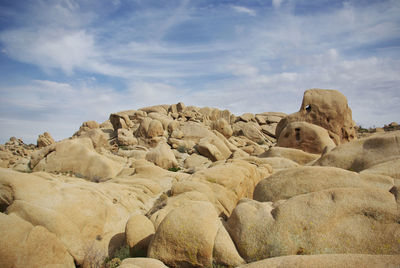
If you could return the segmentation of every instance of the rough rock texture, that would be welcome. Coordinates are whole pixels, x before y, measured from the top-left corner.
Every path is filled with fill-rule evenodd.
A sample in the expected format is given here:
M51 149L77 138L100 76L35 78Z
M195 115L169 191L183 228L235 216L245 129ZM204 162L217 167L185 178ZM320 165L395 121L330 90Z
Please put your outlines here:
M40 147L45 147L47 146L55 143L54 139L51 136L48 132L44 132L43 134L39 135L38 139L37 140L37 147L42 148Z
M269 203L262 203L252 200L241 201L232 213L227 223L227 229L234 241L242 257L248 261L260 260L265 258L286 255L307 254L325 254L346 253L369 254L400 254L400 249L398 245L400 237L400 228L399 224L400 214L394 196L388 191L377 188L333 188L331 189L299 195L278 203L274 207Z
M31 160L31 168L35 171L58 172L68 172L94 180L102 180L114 177L122 170L122 165L100 154L95 151L91 140L87 138L79 138L81 139L66 140L47 147L42 149L42 151L38 151L33 154Z
M331 137L337 145L356 139L355 126L354 122L352 119L352 112L348 105L346 97L337 90L311 89L305 91L301 107L297 113L291 114L279 122L276 131L276 136L279 137L282 131L288 123L293 122L303 121L320 126L328 130Z
M338 168L330 167L312 167L301 167L286 169L278 172L259 182L255 188L253 198L258 201L263 202L273 201L274 202L283 199L288 199L294 196L323 190L332 188L345 187L359 187L368 188L375 187L388 191L394 186L394 180L387 177L375 177L370 178L361 176L356 172L352 172Z
M400 255L378 255L356 254L318 254L320 255L302 256L286 256L271 258L256 262L239 266L238 268L266 268L291 267L302 268L315 267L338 268L342 267L355 268L362 267L369 268L400 267Z
M118 145L123 146L127 146L136 145L138 142L136 138L134 137L132 132L126 129L121 128L117 130L117 141Z
M12 267L19 268L32 267L37 268L44 267L48 268L55 267L75 267L74 260L65 247L55 235L42 226L35 226L13 214L9 215L0 212L0 267Z
M135 267L144 268L169 268L166 266L160 261L156 259L148 258L126 258L128 259L124 259L119 267L120 268L137 268Z
M158 166L164 168L164 169L168 169L179 166L178 165L176 158L169 146L164 142L160 142L156 147L149 151L146 155L146 160L152 162Z
M317 160L314 165L327 166L333 166L358 172L384 162L399 158L400 154L400 132L396 131L391 133L383 134L376 134L370 137L350 142L337 147Z
M307 153L301 150L292 148L276 147L271 147L269 150L258 156L262 158L267 157L265 158L272 157L280 157L289 159L301 165L303 165L311 162L319 158L320 156L321 155L315 154Z
M214 208L209 202L191 201L175 209L169 213L161 223L156 232L153 239L150 244L148 253L148 257L155 258L160 260L169 266L174 267L194 267L192 266L209 267L212 265L214 241L218 230L219 224L218 216Z
M285 128L282 130L277 142L277 146L291 148L300 149L306 152L317 154L321 154L326 149L330 150L336 146L332 139L330 138L327 130L323 128L316 125L305 122L292 122L287 124Z
M147 254L147 249L150 242L155 232L154 226L152 222L146 217L143 215L139 214L130 217L126 225L125 231L126 239L128 245L130 249L130 255L132 256L145 257Z

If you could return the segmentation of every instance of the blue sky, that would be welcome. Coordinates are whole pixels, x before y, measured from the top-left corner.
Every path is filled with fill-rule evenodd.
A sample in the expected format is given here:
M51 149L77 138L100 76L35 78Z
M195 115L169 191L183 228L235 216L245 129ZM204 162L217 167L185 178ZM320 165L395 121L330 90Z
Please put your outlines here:
M70 137L85 120L105 121L112 112L158 104L172 104L181 101L188 105L218 107L235 113L277 111L292 113L299 109L304 90L311 88L337 89L347 96L355 121L364 126L380 126L400 119L400 1L394 0L383 1L279 0L268 1L256 0L241 1L225 0L219 1L203 0L112 0L108 1L88 0L28 0L24 1L2 0L0 6L0 142L4 143L10 136L20 137L26 142L36 143L37 135L47 131L57 140Z

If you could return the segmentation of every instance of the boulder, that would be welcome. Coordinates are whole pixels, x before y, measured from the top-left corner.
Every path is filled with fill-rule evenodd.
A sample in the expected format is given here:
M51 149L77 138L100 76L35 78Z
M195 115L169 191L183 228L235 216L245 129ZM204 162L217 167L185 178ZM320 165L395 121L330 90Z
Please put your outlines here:
M54 267L75 267L74 260L67 250L55 235L42 226L35 226L13 214L9 215L0 212L0 242L0 267L12 267L19 268L32 267L36 268L45 267L49 268Z
M331 151L324 155L314 163L314 165L325 166L333 166L353 171L359 172L363 170L385 162L399 158L400 146L400 132L396 131L390 133L382 134L377 133L369 137L353 141L342 145L335 148Z
M147 136L150 138L158 137L163 136L164 132L163 126L161 122L157 120L153 119L149 124L149 126L147 132Z
M218 216L214 208L209 202L195 201L190 201L185 204L175 209L168 214L161 223L156 232L153 239L150 244L148 252L148 256L159 260L172 267L211 267L213 258L214 241L218 231L219 223Z
M128 129L134 126L133 125L133 124L128 115L128 114L121 112L122 113L111 114L109 118L114 130L117 130L121 128Z
M39 136L37 140L37 147L41 148L55 143L54 139L51 136L48 132L44 132L43 134L39 135Z
M213 251L213 262L220 265L231 267L235 267L246 262L243 259L238 253L236 248L231 238L225 228L221 223L216 234L215 241Z
M244 136L254 142L260 142L265 140L264 136L261 131L261 128L257 123L253 122L247 122L239 121L234 124L233 125L233 134L236 136Z
M216 161L223 160L227 159L231 154L231 152L224 142L216 136L215 135L211 135L209 136L201 139L197 145L196 148L199 153L212 161Z
M245 113L238 117L238 120L240 120L244 122L248 122L252 121L254 122L256 121L255 116L254 114L250 113Z
M130 256L139 257L146 257L147 253L148 246L155 232L154 226L152 222L148 218L143 215L137 214L139 215L134 215L130 217L126 225L125 231L126 239L128 245L130 249Z
M400 219L400 215L395 198L389 191L376 188L333 188L325 190L295 196L285 201L277 202L273 206L269 203L262 203L252 200L246 200L238 204L227 222L227 229L235 243L241 256L247 261L254 261L272 257L287 255L338 254L400 254L400 248L398 244L400 237L400 227L398 223Z
M231 137L233 133L232 127L229 124L224 118L221 118L216 121L214 121L213 125L213 129L218 131L219 132L224 136L227 138Z
M396 267L400 266L400 255L379 255L357 254L317 254L319 255L289 256L284 256L272 258L239 266L238 268L264 268L266 267L270 268L287 267L306 268L311 267L328 267L332 268L337 267L345 267L354 268L363 267L367 268L386 267Z
M303 166L279 171L258 183L254 191L253 198L258 201L263 202L273 201L274 202L283 199L288 199L294 196L332 188L345 187L379 188L388 191L392 188L394 183L392 179L385 177L373 180L360 176L358 173L332 167L325 167Z
M307 153L301 150L292 148L276 147L271 147L269 150L258 156L262 158L276 157L280 157L289 159L301 165L303 165L311 162L319 158L320 156L319 154L315 154Z
M88 138L80 138L78 139L66 140L44 148L43 149L32 154L31 161L31 168L35 171L58 172L72 172L73 174L94 180L102 180L114 177L122 170L122 165L96 152L94 149L92 141Z
M160 261L156 259L148 258L127 258L122 261L120 266L117 267L122 268L169 268L166 266Z
M90 138L96 151L101 151L101 148L106 148L107 150L110 146L109 143L110 135L105 132L102 129L96 128L92 129L91 129L84 132L78 137L83 138Z
M352 112L348 105L346 97L337 90L313 89L305 90L301 107L297 113L291 114L280 121L276 129L276 136L279 137L282 131L288 123L293 122L303 121L320 126L328 130L329 134L335 143L337 145L356 139L355 124L352 118Z
M306 152L311 153L320 154L326 149L330 150L336 146L332 139L330 138L327 130L319 126L305 122L292 122L287 124L285 128L281 132L277 142L277 146L291 148L300 149Z
M178 163L173 152L169 146L169 145L164 142L160 142L157 146L149 151L146 155L146 160L152 162L158 166L164 168L164 169L168 169L179 166L178 165Z
M400 179L400 155L399 158L387 161L373 166L366 169L361 172L361 174L378 174L382 175L389 176L395 179Z
M138 144L138 140L134 137L132 131L125 129L121 128L117 130L117 142L119 146L132 146Z

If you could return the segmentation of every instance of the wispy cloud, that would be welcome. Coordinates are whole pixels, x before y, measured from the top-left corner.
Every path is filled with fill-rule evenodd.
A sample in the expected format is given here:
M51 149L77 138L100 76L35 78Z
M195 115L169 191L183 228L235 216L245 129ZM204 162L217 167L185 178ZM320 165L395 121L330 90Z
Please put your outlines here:
M316 87L340 89L348 98L356 121L364 125L379 125L399 120L400 109L397 104L400 100L400 49L398 41L400 37L400 2L389 0L361 5L356 1L347 1L339 5L330 5L328 0L323 6L307 1L275 1L266 5L256 1L247 1L245 7L240 4L223 4L211 0L200 3L176 0L165 3L157 1L114 1L112 5L105 5L95 0L31 1L22 6L0 8L0 13L10 24L0 25L1 59L25 64L36 71L20 81L5 66L0 87L0 122L2 142L8 136L24 136L32 142L39 132L48 131L58 139L71 135L83 121L92 119L102 121L112 112L163 103L175 103L180 101L199 106L213 106L230 110L235 113L273 111L294 112L299 108L304 89ZM33 122L28 130L17 125L27 126L27 122Z
M233 5L232 7L236 12L243 13L247 14L251 16L256 16L256 11L252 9L246 7Z

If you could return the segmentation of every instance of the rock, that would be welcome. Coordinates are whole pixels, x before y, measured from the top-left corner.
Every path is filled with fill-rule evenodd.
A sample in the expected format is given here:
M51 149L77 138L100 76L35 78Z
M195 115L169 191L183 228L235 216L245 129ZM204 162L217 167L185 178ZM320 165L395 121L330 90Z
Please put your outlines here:
M21 173L6 169L0 169L0 201L1 211L13 214L35 226L43 226L57 237L79 265L101 263L107 255L115 249L115 243L120 237L124 238L125 227L130 214L144 213L150 208L154 198L163 190L156 180L144 179L143 172L141 175L142 179L132 178L125 180L121 179L102 183L93 183L78 178L62 176L56 176L51 174L40 172L29 174ZM0 231L11 233L18 230L13 224L7 225L0 224L2 227ZM29 252L18 252L21 259L30 259Z
M145 257L147 254L147 249L150 242L155 232L154 226L152 222L148 218L143 215L134 215L130 217L126 225L125 234L127 243L130 249L130 256L139 257Z
M43 134L39 135L37 142L37 147L41 148L55 143L54 139L51 136L48 132L44 132Z
M126 129L121 128L117 130L117 142L119 146L132 146L138 144L138 140L134 137L132 132L131 131Z
M387 191L377 188L334 188L295 196L285 201L278 202L272 206L268 203L261 203L251 200L239 203L228 220L227 229L235 243L241 256L247 261L254 261L277 256L301 254L309 255L316 254L399 254L398 240L400 239L400 227L398 223L400 216L394 195Z
M400 146L400 132L394 131L394 132L383 134L376 134L369 137L347 143L337 147L317 160L314 165L339 167L345 169L358 172L388 161L399 158Z
M233 133L232 127L229 124L224 118L221 118L216 121L214 121L213 125L213 129L217 130L219 132L224 136L227 138L231 137Z
M261 202L276 201L283 199L288 199L294 196L332 188L347 187L379 188L388 191L393 187L393 180L382 178L376 181L365 179L357 173L333 167L310 167L300 167L292 168L280 171L259 182L255 188L253 196L254 199Z
M396 127L400 125L396 122L392 122L388 125L391 127Z
M242 258L238 253L236 248L231 238L222 223L218 229L217 234L215 238L215 242L213 252L213 262L219 264L230 267L235 267L246 262Z
M278 138L288 123L293 122L303 121L320 126L328 130L329 134L337 146L338 145L356 139L355 124L352 118L352 112L348 105L346 97L337 90L311 89L305 91L301 107L299 112L289 115L280 121L276 129L276 134Z
M267 125L263 125L261 126L262 132L270 136L271 137L276 138L276 134L275 134L277 123L272 123L274 124Z
M120 266L117 267L122 268L137 268L135 267L144 268L169 268L166 266L160 261L156 259L148 258L128 258L123 260Z
M361 174L377 174L389 176L396 179L400 179L400 155L399 158L387 161L380 164L375 165L369 168L362 171Z
M204 167L204 168L208 167L211 163L211 161L207 158L203 156L195 154L192 154L185 159L184 163L184 167L187 169L197 169L200 167Z
M299 164L294 161L287 158L279 157L269 157L265 158L261 158L263 159L265 163L269 164L273 169L275 171L282 169L285 169L299 167Z
M122 165L100 154L95 151L92 142L89 138L78 138L80 139L67 140L54 144L54 146L49 146L42 149L43 151L36 152L32 155L31 162L31 168L35 171L58 172L72 172L73 174L94 180L102 180L114 177L122 170Z
M93 129L97 129L101 126L95 121L87 121L83 123L82 124L79 129L74 135L75 136L80 136L84 133Z
M239 266L238 268L262 268L267 267L271 268L286 267L295 267L299 268L318 267L354 267L352 268L361 267L369 268L382 267L396 267L400 266L400 255L379 255L357 254L317 254L319 255L289 256L284 256L272 258Z
M178 163L176 159L174 154L168 145L164 142L160 142L157 146L149 151L146 155L146 160L152 162L158 166L164 168L164 169L168 169L179 166L178 165Z
M139 109L141 111L143 111L147 113L155 112L156 113L167 115L167 112L170 106L171 105L154 105L156 106L152 106Z
M17 268L34 267L49 267L75 267L74 260L63 245L55 235L42 226L35 226L13 214L9 215L2 213L0 213L0 237L0 267L13 267Z
M214 136L204 138L200 140L200 141L196 147L197 151L202 155L213 161L225 160L226 159L231 155L231 151L229 149L217 136L213 135Z
M330 138L327 130L323 128L316 125L310 124L306 122L292 122L287 124L285 128L281 132L280 136L278 137L277 146L291 148L300 149L306 152L310 153L321 154L326 148L331 149L336 146L332 139Z
M147 136L150 138L158 137L163 136L164 132L163 126L160 121L156 120L152 120L149 125L147 133Z
M241 114L243 115L239 116L238 120L240 120L244 122L248 122L252 121L254 122L256 121L255 116L254 114L250 113L244 113L246 114Z
M17 160L12 169L16 171L28 173L32 172L32 171L29 166L29 159L25 158L20 158L22 159Z
M253 122L248 122L238 121L240 122L236 122L233 126L233 134L236 136L244 136L251 140L252 141L257 142L264 141L264 136L261 131L261 128L257 123Z
M128 129L134 126L128 115L124 113L118 113L116 114L111 114L109 118L114 130L117 130L121 128Z
M319 158L320 156L321 155L308 153L298 149L279 147L271 147L269 150L258 156L262 158L267 157L265 158L272 157L281 157L289 159L301 165L303 165L315 160Z
M207 267L211 267L213 258L213 250L215 238L217 234L219 225L218 216L214 208L209 202L195 201L190 201L172 211L166 216L157 229L153 239L150 244L148 252L148 256L160 260L169 266L174 267L190 267L194 266Z
M94 128L96 129L91 129L83 133L78 137L83 138L90 138L96 151L100 152L101 150L101 148L109 149L110 147L108 140L110 139L110 135L105 133L102 129Z

